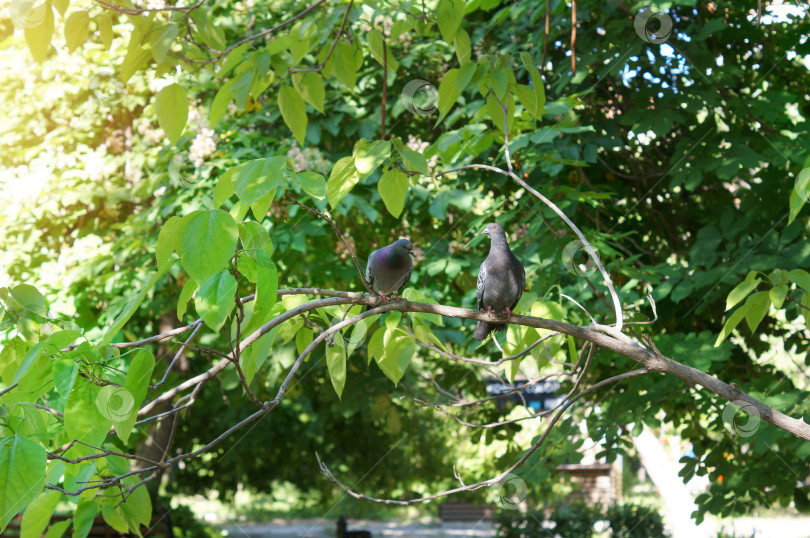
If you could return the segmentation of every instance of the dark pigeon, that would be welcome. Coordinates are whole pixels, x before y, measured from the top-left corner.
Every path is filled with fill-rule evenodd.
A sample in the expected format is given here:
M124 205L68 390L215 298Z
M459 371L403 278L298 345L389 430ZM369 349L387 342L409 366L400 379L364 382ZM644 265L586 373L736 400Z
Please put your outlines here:
M399 293L409 281L412 269L413 244L407 239L400 239L392 244L372 252L369 257L366 269L366 278L372 290L379 295L385 301L388 295L394 295L397 299Z
M492 223L487 225L481 233L490 236L491 244L489 254L480 267L477 283L477 302L479 310L493 311L497 313L506 312L509 316L517 304L523 292L525 281L525 271L522 265L509 248L504 230L500 225ZM476 340L484 340L493 331L504 330L506 324L495 324L479 321L473 335Z

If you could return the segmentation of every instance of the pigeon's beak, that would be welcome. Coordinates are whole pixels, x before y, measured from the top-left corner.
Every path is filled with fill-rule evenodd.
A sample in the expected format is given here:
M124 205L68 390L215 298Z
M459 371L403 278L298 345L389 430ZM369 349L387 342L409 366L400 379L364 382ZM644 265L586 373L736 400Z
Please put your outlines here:
M408 253L410 256L415 258L415 255L413 250L409 250Z
M480 231L480 235L489 235L487 229L486 229L481 232Z

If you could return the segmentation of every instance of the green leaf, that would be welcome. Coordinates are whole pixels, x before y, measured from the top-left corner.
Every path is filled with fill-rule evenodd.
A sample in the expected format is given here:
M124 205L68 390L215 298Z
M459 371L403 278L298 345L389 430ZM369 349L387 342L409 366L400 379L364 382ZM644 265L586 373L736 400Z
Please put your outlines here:
M416 171L426 176L430 174L426 159L423 154L403 147L399 151L405 162L405 168L409 171Z
M804 270L800 269L795 269L788 272L788 278L790 281L795 283L807 292L810 292L810 273Z
M782 307L784 301L786 297L788 289L788 285L782 285L772 288L769 292L770 300L777 309Z
M54 523L48 530L46 534L45 533L45 538L61 538L66 530L70 525L72 521L68 520Z
M346 377L346 364L347 360L346 353L343 342L341 338L336 338L333 346L326 346L326 362L332 384L340 400L345 385Z
M260 222L267 216L270 207L275 199L276 189L275 189L261 197L250 205L250 208L255 218Z
M453 43L454 38L461 24L465 9L465 4L464 0L440 0L438 6L436 17L437 22L443 40L448 43Z
M213 192L214 204L217 207L222 206L235 192L231 177L233 173L229 170L222 174L218 180Z
M203 282L223 269L234 254L238 238L237 226L233 219L227 212L220 210L195 211L182 218L177 234L175 247L184 268L194 281Z
M354 47L344 41L340 41L336 46L333 53L334 61L334 74L337 79L350 89L353 89L356 83L358 69L355 57L356 52Z
M391 339L385 348L383 358L376 360L383 373L397 385L404 374L415 352L415 341L409 334Z
M47 308L44 296L33 286L28 284L20 284L9 290L11 295L23 308L40 316L47 317Z
M60 15L64 15L69 5L69 0L51 0L51 4L56 8Z
M459 28L456 33L453 42L457 57L460 65L463 65L469 62L471 57L471 44L469 35L463 28Z
M142 30L137 28L131 33L126 55L119 70L119 78L123 83L127 83L134 73L146 66L149 62L151 58L151 49L145 42L145 37Z
M278 104L284 121L290 129L299 145L303 146L305 141L307 124L306 107L303 99L293 87L285 85L281 87L278 99Z
M92 528L94 519L98 511L99 505L91 498L80 498L73 515L73 529L72 538L83 538L87 537Z
M325 90L322 76L318 73L312 72L307 72L303 73L297 73L293 74L293 82L295 87L304 100L311 105L317 110L323 114L324 112Z
M112 504L106 504L102 506L102 515L105 523L120 533L126 533L129 531L129 527L120 508Z
M240 74L232 81L231 92L237 107L243 109L248 98L253 81L254 75L254 70L250 68Z
M150 497L145 485L141 485L133 490L127 501L120 505L123 514L129 525L130 529L139 529L141 525L149 526L152 516L152 507ZM140 479L135 476L126 477L122 482L128 486L134 486Z
M11 519L25 508L40 492L44 486L47 459L46 450L38 443L25 437L15 435L0 439L0 531L3 531Z
M726 321L715 343L715 347L716 347L725 340L742 320L748 310L747 305L743 305L732 313Z
M759 278L747 278L739 283L729 294L726 301L726 312L744 299L756 288L761 281Z
M293 175L293 180L301 186L305 192L314 198L318 199L322 199L326 197L327 187L326 181L322 175L314 172L301 172Z
M477 63L473 62L465 63L460 69L452 69L447 72L440 83L439 92L438 106L440 113L437 123L441 121L450 111L463 91L470 83L477 69Z
M176 24L168 24L150 34L151 53L156 63L160 64L164 62L169 51L179 31L179 26Z
M770 294L765 291L755 293L748 298L745 303L746 311L745 318L751 332L754 333L756 329L768 311L771 304L770 299Z
M188 302L198 287L197 283L193 279L189 278L184 285L181 291L177 304L177 318L182 321L186 311Z
M94 446L99 446L103 443L112 424L112 418L102 414L99 404L100 387L83 378L79 377L69 395L65 406L64 419L65 429L70 439L76 439Z
M132 399L129 403L125 400L121 403L129 405L129 409L118 407L113 417L113 422L116 430L116 434L122 442L127 443L137 418L138 409L145 398L147 394L155 364L155 359L151 352L141 349L136 354L131 360L124 385Z
M354 163L354 156L340 158L334 166L327 182L327 196L330 206L335 207L352 189L359 181L360 178Z
M36 18L37 23L27 24L24 33L26 42L36 63L42 63L47 57L50 50L50 45L55 29L53 11L49 2L38 2L31 10L31 16Z
M509 75L506 69L502 68L496 68L492 71L492 75L491 77L493 89L497 98L502 102L504 101L509 85Z
M209 112L209 123L213 128L219 123L233 97L231 89L234 83L234 79L231 79L219 88L211 104Z
M373 29L368 33L367 38L369 49L373 58L382 66L386 66L388 70L395 73L398 69L399 65L397 61L394 57L389 47L386 47L385 61L384 58L383 35L379 30Z
M195 297L195 308L206 324L215 332L219 332L235 305L235 295L237 288L237 283L233 275L226 271L222 271L203 281L198 292Z
M101 40L105 50L109 50L111 48L114 35L112 25L112 14L102 14L95 17L94 19L97 25Z
M506 113L505 115L503 109L496 99L494 95L490 94L486 100L486 107L494 125L502 132L504 131L504 121L506 118L507 128L510 132L514 122L514 114L515 104L514 99L509 99Z
M536 94L529 86L518 84L513 87L513 91L517 98L523 105L526 110L536 119L540 117L540 112L537 108Z
M355 144L354 153L355 166L361 178L368 176L381 164L390 157L391 147L391 142L386 140L380 140L371 142L365 139L361 139Z
M531 55L526 52L521 52L520 56L523 64L529 73L532 81L533 89L535 93L535 106L536 114L532 114L536 119L540 120L544 109L546 100L544 84L541 76Z
M377 189L388 211L397 219L402 212L406 196L409 186L408 178L406 174L396 169L391 169L382 176L378 182Z
M88 36L89 24L90 18L86 10L72 12L68 17L65 23L65 36L68 52L72 53L77 48L85 42Z
M176 144L180 137L186 125L188 118L188 101L185 89L178 84L171 84L160 91L155 98L154 106L159 124L172 144Z
M20 538L39 538L45 531L49 523L56 505L60 498L60 493L53 490L47 490L38 495L27 507L22 517Z
M256 222L252 221L247 221L240 225L239 231L241 240L243 247L251 257L255 259L259 250L263 251L267 256L271 256L273 252L273 244L268 232L263 226Z
M255 257L257 264L257 272L256 303L254 309L253 318L256 319L256 323L262 324L266 322L277 299L278 283L278 273L275 265L272 260L263 250L258 250Z
M165 267L174 249L176 232L181 220L179 216L172 216L165 222L161 228L156 245L156 258L158 269L161 269Z
M248 161L226 171L220 181L230 181L239 199L245 204L250 205L275 190L283 181L283 174L286 169L286 156L276 156L268 158Z
M68 397L74 385L79 369L78 365L74 359L70 358L61 358L54 363L52 370L52 375L55 387L60 395L64 398Z

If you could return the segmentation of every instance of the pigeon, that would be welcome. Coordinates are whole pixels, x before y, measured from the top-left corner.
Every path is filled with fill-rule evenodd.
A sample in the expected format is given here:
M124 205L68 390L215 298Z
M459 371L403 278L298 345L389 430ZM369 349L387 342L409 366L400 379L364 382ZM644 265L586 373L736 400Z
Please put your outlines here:
M366 278L373 292L378 293L383 301L388 301L388 295L394 294L394 298L398 299L398 293L403 289L410 279L412 268L413 245L409 239L400 239L392 244L372 252L369 257L366 269Z
M521 297L525 283L525 271L522 265L509 248L504 229L495 222L487 225L481 233L490 236L491 244L488 256L480 267L477 282L477 302L479 310L506 312L509 317ZM504 330L506 324L496 324L479 321L473 335L476 340L484 340L493 331Z

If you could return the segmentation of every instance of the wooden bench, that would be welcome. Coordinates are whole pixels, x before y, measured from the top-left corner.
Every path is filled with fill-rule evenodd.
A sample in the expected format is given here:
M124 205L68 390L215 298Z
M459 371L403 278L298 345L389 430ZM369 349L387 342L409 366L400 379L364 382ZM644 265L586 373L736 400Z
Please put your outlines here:
M488 521L492 519L495 507L492 505L473 505L465 502L451 501L439 505L439 518L443 521L461 521L466 522L486 520Z

